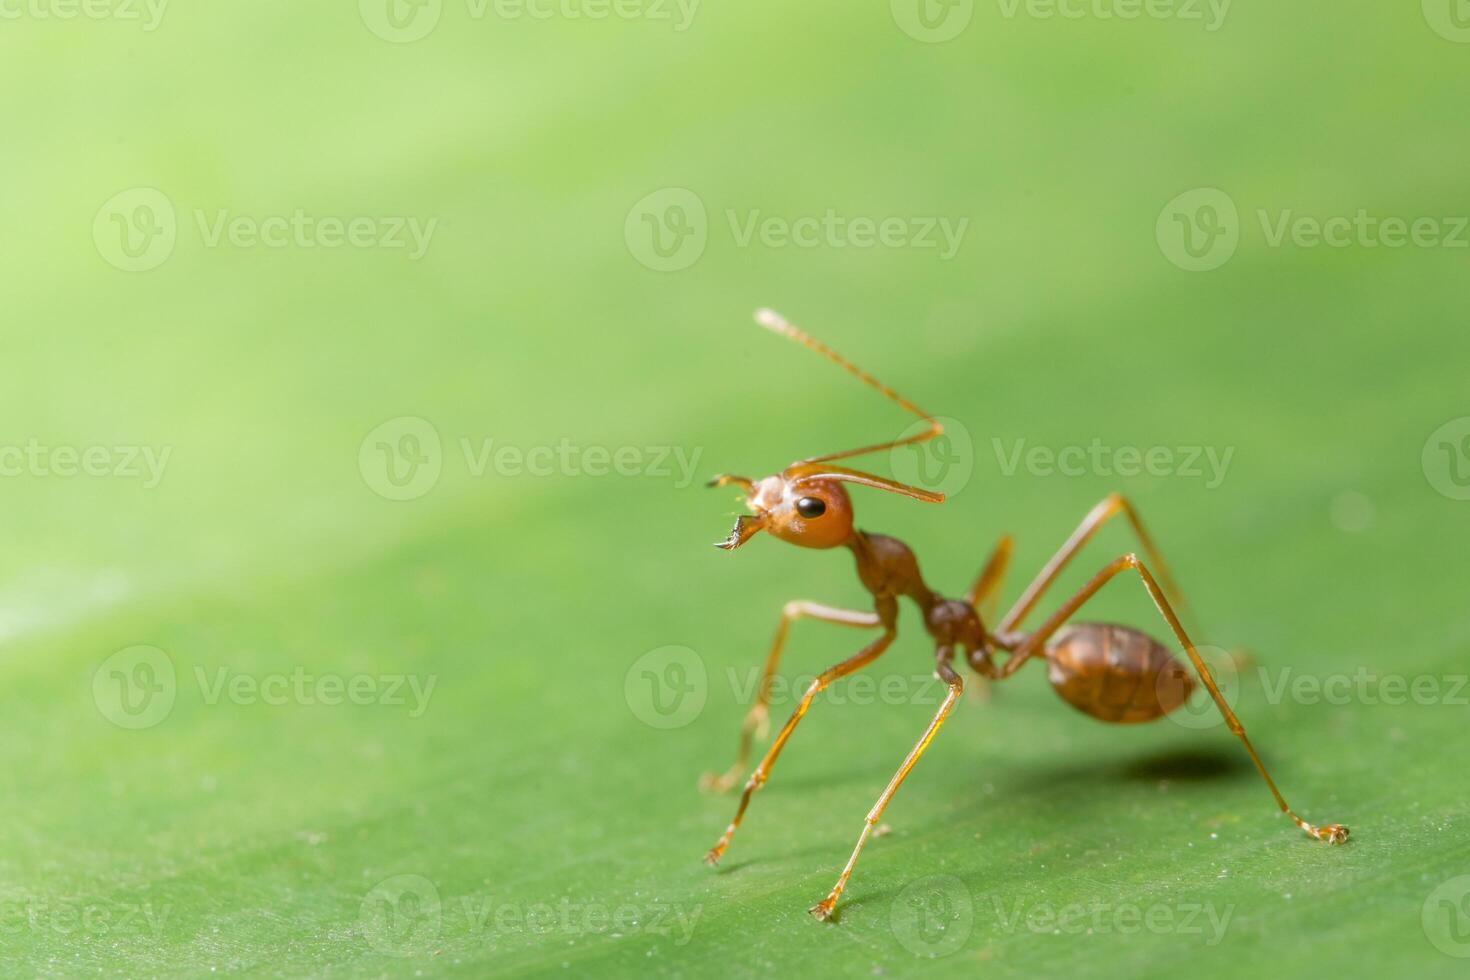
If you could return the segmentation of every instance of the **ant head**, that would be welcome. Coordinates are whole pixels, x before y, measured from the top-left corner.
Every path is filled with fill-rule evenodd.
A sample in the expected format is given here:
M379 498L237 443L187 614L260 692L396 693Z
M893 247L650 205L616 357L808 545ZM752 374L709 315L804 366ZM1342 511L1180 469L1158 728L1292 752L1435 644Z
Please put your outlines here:
M711 486L738 485L745 491L745 503L753 515L739 517L729 536L715 546L733 551L762 530L781 540L804 547L824 549L846 544L853 535L853 511L851 501L842 483L851 482L899 493L929 502L941 502L943 496L869 474L821 463L796 463L778 475L756 481L734 476L721 476L710 482Z
M784 474L768 477L757 482L738 477L718 477L711 485L718 486L731 483L741 486L746 495L745 503L753 515L739 517L727 540L716 544L722 549L733 550L763 529L781 540L804 547L829 548L845 543L852 534L853 518L851 502L844 488L836 480L816 478L789 479Z
M756 481L736 476L718 476L709 486L737 485L744 491L745 501L753 516L740 516L727 539L716 546L733 551L763 529L783 541L810 548L830 548L847 543L853 539L853 517L851 503L842 483L855 483L906 495L926 502L943 502L943 494L928 491L869 474L833 465L833 461L926 441L942 433L941 423L827 347L802 332L773 311L760 310L755 319L763 327L799 343L826 358L907 411L930 423L926 430L891 442L815 457L793 463L778 475Z

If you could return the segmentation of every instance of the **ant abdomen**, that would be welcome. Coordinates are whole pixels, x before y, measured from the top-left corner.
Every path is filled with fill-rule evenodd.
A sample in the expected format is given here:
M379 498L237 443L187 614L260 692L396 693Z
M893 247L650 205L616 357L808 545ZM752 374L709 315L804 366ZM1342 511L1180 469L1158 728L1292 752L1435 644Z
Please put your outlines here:
M1140 723L1160 718L1182 705L1193 691L1195 679L1165 646L1139 630L1114 624L1077 623L1060 630L1046 649L1049 679L1059 696L1073 707L1101 721L1116 723Z

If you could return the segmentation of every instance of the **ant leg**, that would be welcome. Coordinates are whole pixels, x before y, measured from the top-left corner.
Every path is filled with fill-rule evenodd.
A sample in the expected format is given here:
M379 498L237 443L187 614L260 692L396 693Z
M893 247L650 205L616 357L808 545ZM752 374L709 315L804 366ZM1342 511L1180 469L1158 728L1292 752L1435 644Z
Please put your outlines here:
M879 614L885 619L885 633L852 657L826 670L815 679L763 758L746 783L734 817L722 835L705 857L707 864L716 864L728 846L745 813L754 792L764 785L781 751L818 693L835 680L861 669L879 657L891 644L896 635L892 627L892 601L889 600L888 615Z
M1166 586L1166 591L1180 608L1188 614L1188 608L1163 559L1130 502L1119 493L1112 493L1094 506L1067 540L1026 589L1016 603L999 623L998 632L1005 633L1015 629L1032 610L1068 563L1107 521L1121 513L1127 518L1145 554Z
M1155 578L1136 555L1128 554L1111 562L1049 618L1037 632L1028 637L1002 669L1002 674L1007 675L1033 654L1069 619L1109 581L1118 574L1131 569L1136 571L1154 604L1183 648L1233 734L1239 738L1282 811L1288 815L1298 827L1314 838L1336 844L1344 843L1348 839L1349 829L1336 823L1318 827L1304 821L1291 810L1250 741L1236 714L1223 697L1210 671L1200 656Z
M851 875L862 849L877 825L884 810L904 780L925 751L963 691L963 680L949 665L955 651L949 646L940 646L936 652L936 674L948 687L948 692L925 731L893 776L866 817L864 827L844 869L827 897L809 910L818 920L826 920L833 912L837 902Z
M806 601L798 600L787 603L783 608L781 619L767 657L754 704L747 715L742 726L736 760L724 774L706 773L700 779L700 788L715 792L724 792L730 789L745 771L753 737L764 738L768 725L768 707L771 684L779 663L791 624L794 620L808 618L836 624L864 628L875 628L881 625L878 615L874 613L843 609Z
M983 622L993 618L993 602L998 599L999 588L1008 567L1013 547L1013 539L1011 535L1005 535L999 539L982 571L966 594L965 601L977 610Z
M980 574L965 595L965 600L975 611L982 624L992 622L995 615L995 607L999 600L999 591L1010 562L1014 540L1008 533L998 540ZM988 647L982 643L965 649L965 659L982 678L994 678L995 670ZM972 697L981 701L989 700L988 687L983 681L971 689Z

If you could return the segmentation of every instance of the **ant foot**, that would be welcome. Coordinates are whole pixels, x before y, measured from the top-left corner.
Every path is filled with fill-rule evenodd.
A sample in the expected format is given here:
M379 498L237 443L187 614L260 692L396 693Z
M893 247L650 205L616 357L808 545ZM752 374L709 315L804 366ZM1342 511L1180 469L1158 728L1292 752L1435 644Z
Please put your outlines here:
M1302 830L1315 839L1336 845L1344 844L1349 836L1349 830L1346 826L1339 824L1330 824L1318 827L1296 818L1293 814L1295 821Z
M703 791L716 794L723 794L733 788L739 777L738 770L733 769L722 774L711 772L703 773L699 780L699 788Z
M808 910L818 921L827 921L834 913L837 897L834 893L822 901Z
M735 828L731 825L713 847L707 853L704 859L707 864L711 866L716 866L723 855L729 843Z

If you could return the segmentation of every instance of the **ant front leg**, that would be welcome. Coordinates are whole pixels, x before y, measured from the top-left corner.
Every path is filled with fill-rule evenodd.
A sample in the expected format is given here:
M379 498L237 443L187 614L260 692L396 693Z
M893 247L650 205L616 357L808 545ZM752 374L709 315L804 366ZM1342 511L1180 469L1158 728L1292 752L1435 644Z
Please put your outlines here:
M745 772L753 738L764 738L768 722L768 709L771 684L779 665L791 623L796 620L806 618L859 628L877 628L882 624L876 613L844 609L801 600L789 602L784 606L781 619L767 657L754 704L748 713L742 726L735 763L723 774L705 773L700 780L701 788L716 792L727 792Z
M1132 553L1116 559L1104 568L1019 646L1003 670L1008 673L1013 665L1023 661L1044 646L1045 642L1106 584L1117 575L1130 569L1136 571L1154 604L1183 648L1231 731L1242 743L1280 808L1300 829L1316 839L1335 844L1345 843L1349 835L1348 827L1337 824L1329 824L1319 827L1304 821L1291 810L1250 741L1237 715L1222 695L1212 674L1199 654L1161 588L1147 567Z
M824 671L812 683L767 752L746 783L734 817L720 838L707 854L705 859L708 864L716 864L727 848L749 805L753 794L765 784L774 765L786 743L818 694L835 680L859 670L876 660L891 644L895 637L896 603L890 596L879 600L877 615L884 628L884 633L852 657Z
M936 676L947 685L947 693L925 731L893 776L866 817L864 827L844 869L827 897L808 911L820 920L826 920L834 911L836 904L852 873L862 849L877 825L886 807L928 746L963 692L963 681L949 664L954 655L953 647L941 646L936 651Z

